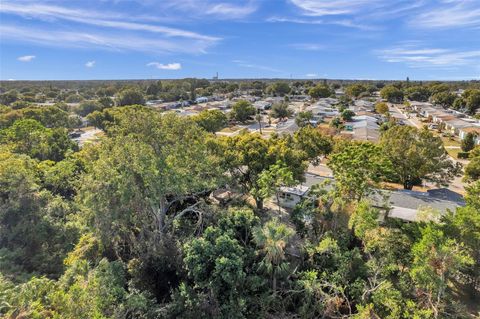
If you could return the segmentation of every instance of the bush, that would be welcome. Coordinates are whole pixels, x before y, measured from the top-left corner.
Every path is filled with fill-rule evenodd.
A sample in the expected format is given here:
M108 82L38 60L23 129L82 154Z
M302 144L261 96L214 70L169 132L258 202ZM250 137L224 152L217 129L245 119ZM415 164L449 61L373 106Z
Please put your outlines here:
M469 152L459 152L457 156L460 159L468 159L469 157Z

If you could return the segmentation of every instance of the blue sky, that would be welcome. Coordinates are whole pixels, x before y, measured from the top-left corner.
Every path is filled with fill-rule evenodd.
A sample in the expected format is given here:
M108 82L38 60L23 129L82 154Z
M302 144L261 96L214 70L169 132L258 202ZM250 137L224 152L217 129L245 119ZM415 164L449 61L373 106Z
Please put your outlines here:
M451 80L480 79L480 0L141 0L0 0L0 79L118 79L211 77L218 71L220 78L333 78L356 79L403 79L408 76L413 80Z

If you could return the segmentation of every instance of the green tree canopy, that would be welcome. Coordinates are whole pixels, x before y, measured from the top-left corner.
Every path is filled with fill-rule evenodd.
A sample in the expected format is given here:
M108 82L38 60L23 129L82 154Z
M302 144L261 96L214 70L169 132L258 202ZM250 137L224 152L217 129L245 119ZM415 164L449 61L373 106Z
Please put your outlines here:
M376 103L375 107L375 111L380 114L387 114L389 111L388 105L387 104L383 102L378 102L380 103Z
M468 164L466 165L465 170L464 180L472 182L480 179L480 146L478 146L472 151L471 152L469 158L470 160Z
M367 88L365 85L357 83L358 84L353 84L346 87L345 90L345 94L352 98L358 98L362 93L367 92L368 92Z
M256 112L255 108L252 106L250 102L243 100L239 100L233 105L232 110L230 113L231 118L237 121L241 122L245 122L253 116Z
M134 255L149 245L152 250L157 249L168 227L174 219L187 213L194 213L198 196L215 188L220 178L218 159L213 155L208 146L206 133L190 121L172 114L161 116L148 110L130 109L136 113L121 114L129 121L120 120L118 125L110 128L111 137L103 142L100 148L97 160L92 163L83 179L79 194L83 205L91 212L93 224L103 242L107 243L121 255ZM182 210L175 206L188 198L195 203ZM135 234L135 229L142 229L141 234ZM118 196L112 197L112 192Z
M330 96L335 93L327 86L322 84L317 84L317 85L309 89L308 94L314 99L330 97Z
M66 129L60 128L52 129L46 128L40 123L32 119L17 120L11 127L0 130L0 143L10 145L15 153L20 153L27 154L32 157L41 160L49 160L58 161L62 160L69 151L74 151L78 149L77 144L68 137Z
M208 132L212 132L213 133L218 131L222 129L227 126L228 122L228 118L222 111L218 110L203 110L198 115L193 118L197 124Z
M223 165L230 175L234 182L238 184L244 192L254 195L258 209L263 209L263 197L259 195L260 186L258 182L260 174L271 166L279 162L289 168L292 173L295 181L300 181L304 179L304 171L306 167L306 155L303 151L293 148L290 140L285 138L275 138L265 139L259 134L244 133L233 137L223 138L219 139L219 157L223 159Z
M380 93L381 97L389 102L394 103L401 103L403 100L404 94L402 90L392 85L388 85L381 89Z
M140 90L133 88L127 88L120 92L119 93L116 99L116 104L117 106L138 105L143 105L145 102L143 94Z
M355 142L344 145L339 151L332 154L328 163L333 172L337 188L339 193L351 200L360 200L370 193L372 193L381 181L385 180L387 175L391 172L392 167L390 162L382 152L381 148L369 142L362 142L360 143Z
M274 103L271 109L271 113L272 117L282 119L291 116L292 112L289 108L289 106L287 102L281 102L279 103Z
M460 167L451 160L445 150L442 142L440 138L435 136L426 129L419 130L409 126L395 126L382 134L380 145L387 156L393 164L395 177L403 184L405 189L411 189L416 181L423 179L442 185L447 183L459 174Z

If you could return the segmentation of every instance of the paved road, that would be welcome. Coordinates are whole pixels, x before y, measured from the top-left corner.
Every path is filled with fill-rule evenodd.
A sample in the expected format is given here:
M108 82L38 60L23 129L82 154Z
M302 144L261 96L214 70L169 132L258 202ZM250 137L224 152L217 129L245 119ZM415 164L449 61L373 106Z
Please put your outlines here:
M412 117L407 117L397 106L393 104L389 104L389 111L392 116L399 119L403 120L407 125L412 126L417 128L421 128L422 127L422 123L417 120L416 118Z
M298 130L298 126L296 124L294 119L288 119L287 121L278 123L276 129L277 132L280 133L285 133L292 134L296 131Z

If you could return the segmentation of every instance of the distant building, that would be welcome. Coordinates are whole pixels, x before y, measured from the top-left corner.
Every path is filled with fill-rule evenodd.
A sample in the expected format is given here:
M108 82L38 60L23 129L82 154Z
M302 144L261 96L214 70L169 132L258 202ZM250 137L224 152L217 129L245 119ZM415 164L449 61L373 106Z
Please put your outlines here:
M195 100L196 103L204 103L208 102L208 98L206 97L197 97Z
M253 105L257 110L261 110L261 111L270 109L272 105L272 103L267 101L257 101L253 103Z
M466 137L468 133L472 133L474 134L474 138L475 144L480 145L480 126L469 126L471 127L467 127L459 129L459 138L462 140Z

